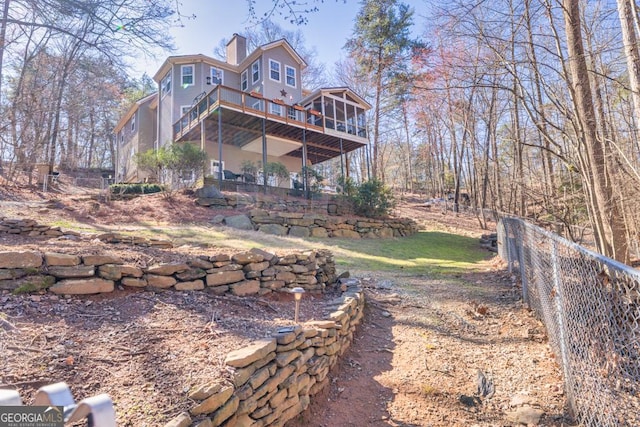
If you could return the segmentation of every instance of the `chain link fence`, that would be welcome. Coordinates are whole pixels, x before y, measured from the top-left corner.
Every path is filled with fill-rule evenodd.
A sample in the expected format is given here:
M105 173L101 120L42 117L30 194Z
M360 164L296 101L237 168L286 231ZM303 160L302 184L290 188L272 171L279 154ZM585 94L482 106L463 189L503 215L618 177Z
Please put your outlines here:
M523 300L546 326L549 342L563 371L566 396L577 420L584 426L640 426L640 272L634 269L593 252L567 240L517 218L502 218L498 225L498 243L499 255L508 262L510 271L519 272L522 282Z

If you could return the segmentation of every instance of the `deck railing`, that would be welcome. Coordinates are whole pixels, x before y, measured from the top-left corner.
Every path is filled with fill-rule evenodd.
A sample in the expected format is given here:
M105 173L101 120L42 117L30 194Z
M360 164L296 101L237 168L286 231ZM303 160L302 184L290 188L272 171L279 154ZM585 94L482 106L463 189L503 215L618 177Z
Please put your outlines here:
M238 111L258 117L264 118L301 128L323 132L327 129L344 133L348 135L356 135L353 126L335 126L334 121L326 118L320 113L312 110L308 110L298 105L289 105L280 100L264 98L261 94L253 92L249 93L221 85L216 85L212 90L196 100L194 104L173 126L174 139L178 139L192 129L220 106L233 110ZM357 136L366 138L366 130L360 129Z

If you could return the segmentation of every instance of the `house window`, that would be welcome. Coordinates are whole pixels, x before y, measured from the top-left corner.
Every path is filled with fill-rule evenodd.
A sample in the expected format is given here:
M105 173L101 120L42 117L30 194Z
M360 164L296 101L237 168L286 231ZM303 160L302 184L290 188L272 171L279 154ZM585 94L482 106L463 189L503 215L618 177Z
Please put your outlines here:
M183 88L185 88L194 84L194 66L192 65L182 65L181 68L181 84Z
M292 120L299 120L296 109L293 107L289 106L288 108L287 106L287 114L289 119Z
M211 67L210 71L211 79L211 84L215 85L220 84L224 84L224 73L222 69L214 68L216 67Z
M247 91L248 87L248 70L246 70L242 72L241 77L241 90L243 91Z
M287 85L295 88L296 86L296 69L292 67L288 66L285 66L286 74L286 83Z
M135 130L135 126L136 118L135 114L134 114L131 119L130 128L133 133Z
M282 112L281 105L275 104L276 103L271 103L270 106L270 110L271 114L281 116L282 114Z
M281 81L280 76L280 70L281 64L278 62L274 60L270 59L269 62L270 75L270 79L279 82Z
M211 175L217 178L220 171L225 169L224 168L224 161L221 162L215 159L211 159L210 166L210 175Z
M186 114L190 111L191 107L190 105L184 105L180 107L182 127L185 128L189 123L189 118Z
M165 77L161 80L161 96L163 97L166 95L171 92L171 71L169 71Z
M252 77L252 84L256 84L260 79L260 66L259 61L255 61L252 65L251 67Z
M120 145L124 145L124 134L121 130L120 135Z

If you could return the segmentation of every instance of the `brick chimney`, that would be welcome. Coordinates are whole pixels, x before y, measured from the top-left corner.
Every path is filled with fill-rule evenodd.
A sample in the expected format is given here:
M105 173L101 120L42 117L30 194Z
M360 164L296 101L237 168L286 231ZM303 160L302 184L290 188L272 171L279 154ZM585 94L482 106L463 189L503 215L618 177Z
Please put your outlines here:
M232 65L237 65L241 62L246 58L247 54L246 38L238 34L234 33L232 39L228 43L226 47L227 64L228 63Z

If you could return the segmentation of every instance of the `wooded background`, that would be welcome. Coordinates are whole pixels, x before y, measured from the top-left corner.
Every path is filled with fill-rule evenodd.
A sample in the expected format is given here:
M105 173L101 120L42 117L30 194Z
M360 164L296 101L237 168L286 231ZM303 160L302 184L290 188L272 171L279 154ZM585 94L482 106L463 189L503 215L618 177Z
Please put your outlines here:
M640 120L640 89L639 16L636 1L516 0L426 2L416 10L397 0L363 0L350 38L344 42L345 60L337 64L318 64L313 57L313 40L304 40L304 24L315 7L331 7L330 3L310 0L306 8L293 1L247 1L247 14L261 23L245 34L254 46L285 36L311 64L305 78L308 89L330 85L348 85L373 105L369 118L370 150L349 155L349 173L356 181L374 177L395 190L422 194L426 199L452 196L454 207L468 199L472 207L490 209L549 223L563 224L567 237L578 240L584 227L592 228L596 247L603 254L627 263L638 251L638 192L640 185L638 131ZM188 20L176 0L6 0L1 4L0 37L0 147L3 177L11 183L13 172L44 162L62 168L113 168L116 144L112 131L121 114L136 100L157 89L148 76L128 76L127 60L145 51L170 55L169 27ZM255 11L260 4L298 25L287 31ZM341 176L341 164L337 161L320 166L326 177Z

